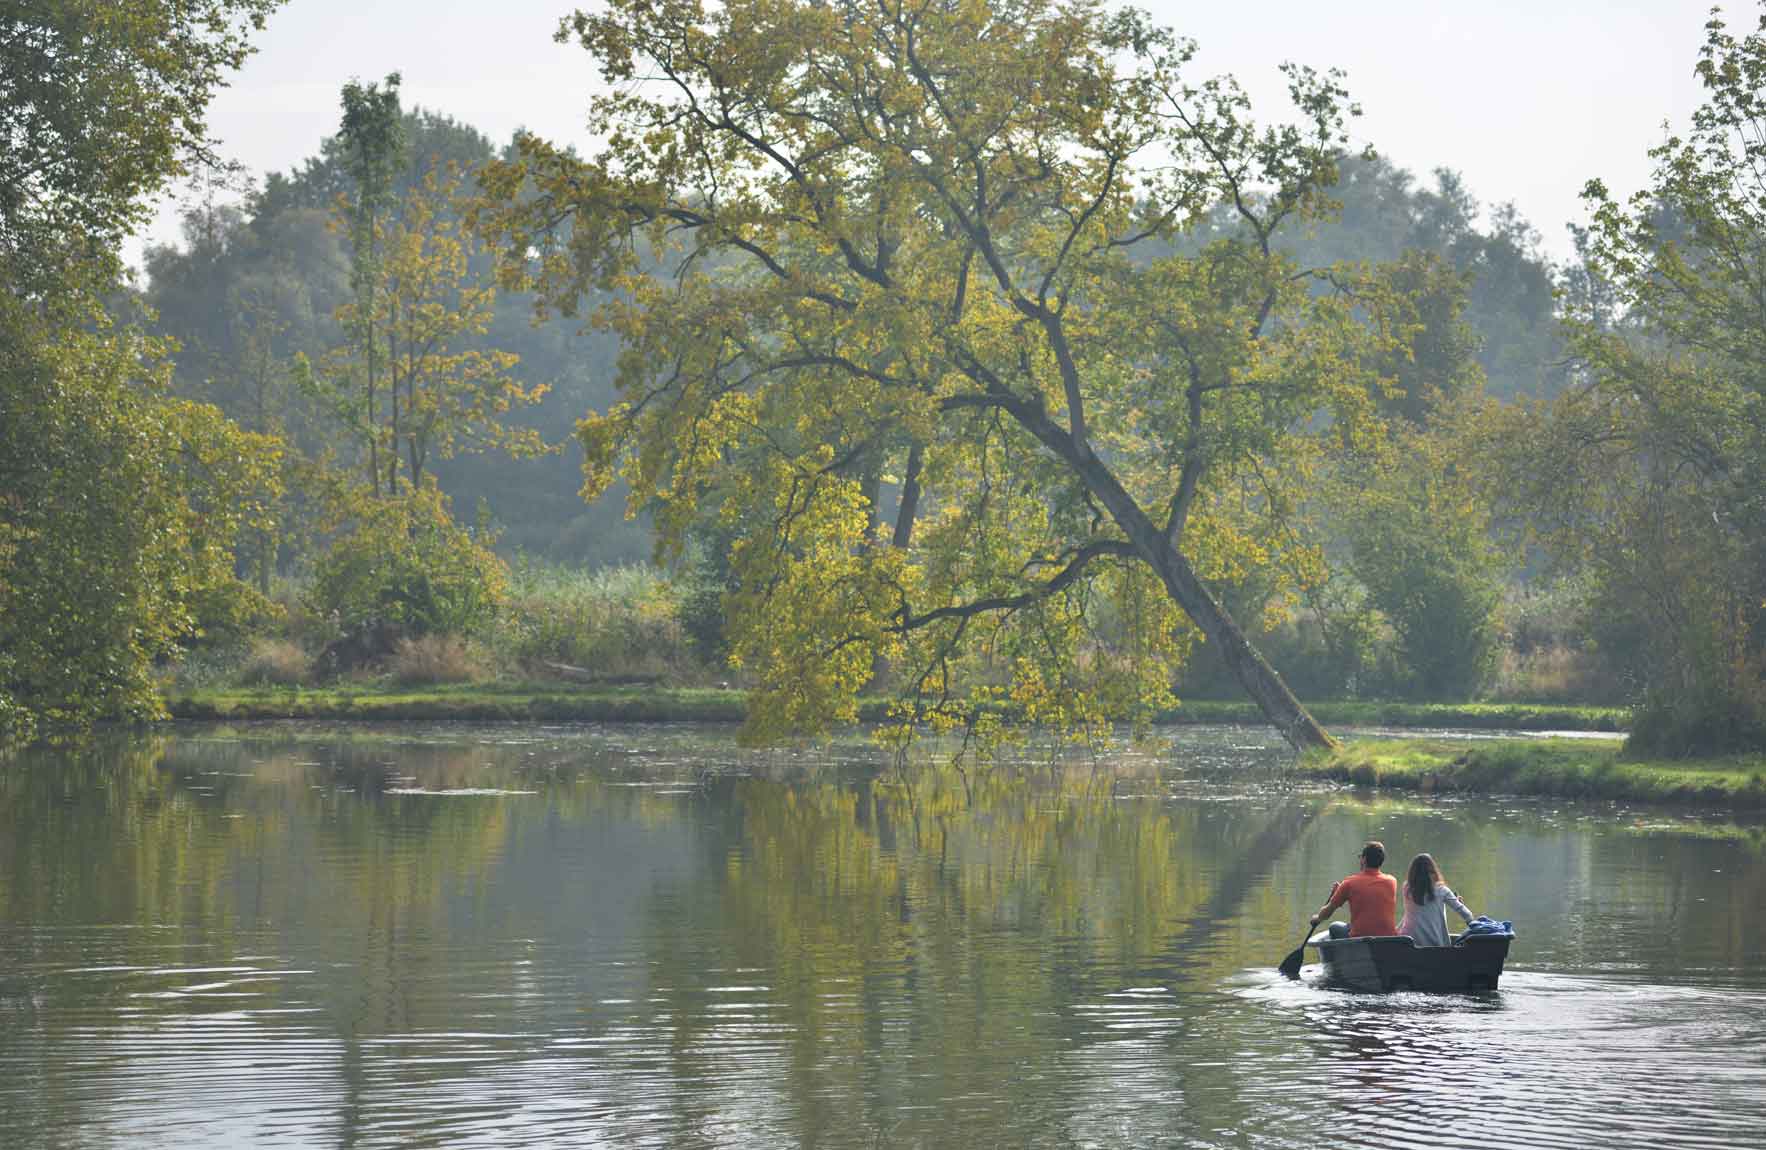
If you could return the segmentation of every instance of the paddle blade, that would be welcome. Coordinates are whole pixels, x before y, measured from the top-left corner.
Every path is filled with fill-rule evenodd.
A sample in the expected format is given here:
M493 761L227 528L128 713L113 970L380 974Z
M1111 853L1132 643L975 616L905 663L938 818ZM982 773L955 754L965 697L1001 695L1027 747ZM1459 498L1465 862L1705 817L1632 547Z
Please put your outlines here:
M1289 979L1297 979L1304 960L1305 943L1304 942L1284 959L1278 968L1280 974Z

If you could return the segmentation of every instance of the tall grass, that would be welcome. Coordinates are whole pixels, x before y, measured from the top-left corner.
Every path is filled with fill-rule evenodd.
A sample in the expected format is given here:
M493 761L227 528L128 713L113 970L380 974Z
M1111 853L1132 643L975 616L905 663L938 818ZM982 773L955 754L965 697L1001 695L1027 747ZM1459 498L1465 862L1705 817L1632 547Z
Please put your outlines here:
M237 681L247 684L292 686L308 682L312 676L312 660L299 644L283 639L259 637L252 640L249 653L237 671Z
M1490 699L1502 702L1519 701L1549 703L1614 703L1627 698L1624 684L1606 668L1589 647L1536 646L1525 652L1509 646L1500 652L1488 693Z
M396 682L406 686L472 682L491 678L491 673L476 644L457 636L433 634L414 638L400 639L389 661L389 669Z
M681 622L682 591L661 572L647 565L630 565L587 572L525 563L516 569L504 616L489 638L501 657L525 674L557 673L556 665L577 668L601 679L699 679L711 672L695 654Z

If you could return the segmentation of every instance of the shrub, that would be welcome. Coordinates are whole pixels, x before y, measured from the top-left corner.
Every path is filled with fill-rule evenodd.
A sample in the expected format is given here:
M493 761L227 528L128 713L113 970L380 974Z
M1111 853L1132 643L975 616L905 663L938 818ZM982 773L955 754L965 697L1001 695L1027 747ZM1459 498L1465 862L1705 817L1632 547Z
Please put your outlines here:
M280 445L270 437L244 432L214 407L170 397L168 346L65 300L79 314L68 327L50 321L50 312L12 291L0 291L0 654L0 692L7 717L27 711L53 725L154 717L163 713L155 671L210 627L248 613L255 597L235 579L234 544L244 525L265 515Z
M402 684L416 685L468 682L488 677L488 666L481 652L472 644L458 636L434 634L399 640L390 662L390 669L395 679Z
M316 568L307 598L314 608L333 619L345 636L392 628L412 638L428 634L468 634L485 627L503 602L507 584L507 567L482 541L452 519L445 496L430 483L422 489L391 499L355 489L341 497L334 517L343 527Z
M279 634L309 649L318 649L335 636L335 631L326 616L317 611L310 592L310 587L304 583L279 578L273 581L269 599L280 618Z
M238 680L245 684L297 685L309 681L312 671L312 661L304 649L297 643L280 639L257 638L252 641L250 652L239 668Z
M1675 683L1651 685L1634 709L1632 731L1626 745L1627 756L1679 758L1722 755L1766 749L1766 674L1760 665L1747 660L1726 679L1713 677L1691 684Z

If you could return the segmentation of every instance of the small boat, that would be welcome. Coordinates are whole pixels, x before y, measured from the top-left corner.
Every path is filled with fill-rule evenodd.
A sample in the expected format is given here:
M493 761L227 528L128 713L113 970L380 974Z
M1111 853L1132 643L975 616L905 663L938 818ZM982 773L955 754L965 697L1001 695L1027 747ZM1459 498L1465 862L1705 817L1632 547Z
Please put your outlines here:
M1332 938L1327 930L1309 940L1320 952L1328 982L1355 990L1384 991L1474 992L1496 990L1513 935L1509 933L1457 935L1448 947L1417 947L1409 936L1374 936Z

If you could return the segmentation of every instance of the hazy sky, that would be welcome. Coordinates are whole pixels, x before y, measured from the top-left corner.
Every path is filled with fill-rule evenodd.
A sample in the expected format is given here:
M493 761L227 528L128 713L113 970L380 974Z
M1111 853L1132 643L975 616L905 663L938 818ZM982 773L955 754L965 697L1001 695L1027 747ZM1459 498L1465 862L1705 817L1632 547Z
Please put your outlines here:
M1648 174L1647 149L1662 139L1665 119L1681 131L1700 96L1694 66L1711 0L1353 0L1191 4L1161 0L1148 5L1160 21L1200 42L1195 77L1229 71L1249 90L1259 119L1273 119L1288 106L1277 66L1285 60L1347 70L1350 93L1364 108L1354 134L1421 177L1440 165L1458 169L1482 203L1515 202L1555 256L1569 251L1563 225L1583 218L1578 193L1588 178L1600 176L1618 193L1641 187ZM587 143L586 106L595 72L586 51L552 43L552 33L570 0L292 0L271 19L257 53L211 107L211 125L227 153L256 172L285 169L311 154L338 122L338 90L346 80L402 72L404 99L467 121L500 142L519 126L558 139ZM149 237L160 242L176 237L175 213L167 206ZM1732 28L1754 23L1753 9L1730 0L1724 5Z

